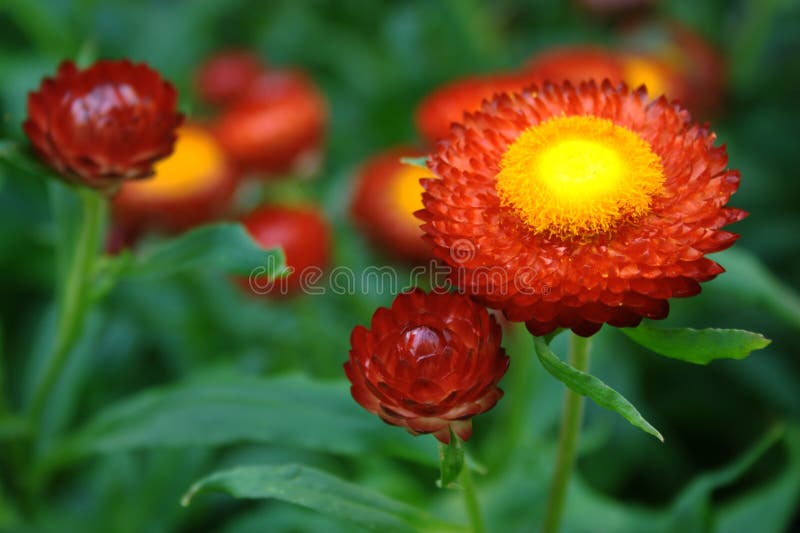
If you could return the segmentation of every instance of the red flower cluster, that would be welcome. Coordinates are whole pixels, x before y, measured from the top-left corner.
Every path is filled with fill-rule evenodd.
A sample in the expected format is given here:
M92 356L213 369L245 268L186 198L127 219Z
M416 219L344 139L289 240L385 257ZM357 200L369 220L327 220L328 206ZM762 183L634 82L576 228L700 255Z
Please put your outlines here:
M28 118L22 127L39 155L68 181L107 191L116 188L122 180L151 176L155 162L171 153L176 138L175 129L183 119L176 109L176 91L157 72L144 65L123 61L99 61L86 70L78 70L72 62L63 62L54 78L45 78L37 92L30 93L28 100Z
M303 175L312 173L319 165L327 118L327 105L324 98L306 76L298 71L276 71L264 73L254 80L222 114L216 122L215 130L221 144L234 160L245 169L268 174L296 173Z
M252 54L241 51L229 51L212 56L199 69L196 80L199 94L207 102L221 107L221 114L217 117L213 128L221 144L234 162L245 171L265 176L284 175L291 173L303 175L311 174L319 167L328 114L326 100L314 84L304 73L297 70L277 70L266 67Z
M449 443L450 429L464 441L470 437L472 429L471 417L491 409L504 393L497 386L507 369L509 360L500 346L501 328L484 308L463 295L436 293L426 294L420 290L398 295L390 308L379 308L372 319L371 330L358 325L352 332L350 357L343 367L350 381L353 398L368 411L377 415L389 424L405 427L412 434L433 433L439 441Z

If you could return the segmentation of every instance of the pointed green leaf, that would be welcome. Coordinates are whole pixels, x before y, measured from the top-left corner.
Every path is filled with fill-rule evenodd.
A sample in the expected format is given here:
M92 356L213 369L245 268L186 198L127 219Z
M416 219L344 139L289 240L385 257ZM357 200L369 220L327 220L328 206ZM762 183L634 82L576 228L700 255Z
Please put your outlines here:
M579 371L562 361L549 349L544 338L540 337L534 337L536 353L543 367L553 376L575 392L590 398L599 405L616 412L636 427L654 436L663 442L663 436L650 423L646 421L635 407L620 394L592 375Z
M440 479L436 484L441 488L448 488L458 479L461 472L465 465L464 451L459 439L454 433L451 427L450 432L450 442L446 445L440 443L439 449L440 471Z
M731 329L716 329L712 328L700 330L688 328L654 328L648 325L643 324L635 328L620 328L619 330L636 343L658 354L696 364L707 364L713 360L726 358L741 359L748 356L751 352L766 347L771 341L760 334L743 330Z
M328 516L349 521L370 531L393 532L408 532L424 530L456 531L465 529L459 526L442 522L425 512L324 472L303 465L284 465L246 466L212 474L194 484L181 500L182 505L188 506L198 494L213 491L223 492L237 498L258 499L277 499L312 509Z
M143 252L126 271L128 276L151 279L189 270L216 270L246 276L256 269L263 270L260 275L276 276L284 270L283 253L277 250L265 250L259 247L240 223L218 223L197 228Z
M279 376L268 378L258 378L236 375L213 375L135 395L105 409L63 444L61 455L66 462L94 453L116 453L127 450L158 447L217 446L246 442L262 443L358 457L377 448L390 455L423 464L435 465L435 454L430 440L415 438L381 422L353 402L347 382L319 382L300 376Z

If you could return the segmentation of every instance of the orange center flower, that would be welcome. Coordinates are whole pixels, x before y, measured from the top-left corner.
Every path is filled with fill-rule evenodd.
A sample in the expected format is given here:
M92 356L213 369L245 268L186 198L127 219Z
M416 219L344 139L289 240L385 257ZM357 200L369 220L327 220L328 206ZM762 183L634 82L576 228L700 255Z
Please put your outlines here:
M420 178L429 178L433 177L429 170L413 165L404 164L397 172L391 184L390 196L398 212L407 222L415 227L419 227L419 222L413 213L423 208L422 197L423 188L420 183Z
M225 156L212 135L201 127L185 126L178 131L178 138L173 155L155 165L155 175L149 179L126 183L126 193L148 199L170 199L188 196L197 191L206 189L223 174L225 166Z
M510 207L535 232L564 238L583 237L611 230L622 219L642 216L649 211L652 197L663 189L664 175L661 159L644 139L636 133L607 119L591 116L560 116L529 127L509 146L502 158L496 180L496 188L502 204Z
M671 84L664 65L654 60L643 57L632 55L622 58L623 73L623 77L627 84L632 87L637 87L641 85L645 85L648 93L652 98L656 98L662 95L666 95L671 98L675 96L670 94Z

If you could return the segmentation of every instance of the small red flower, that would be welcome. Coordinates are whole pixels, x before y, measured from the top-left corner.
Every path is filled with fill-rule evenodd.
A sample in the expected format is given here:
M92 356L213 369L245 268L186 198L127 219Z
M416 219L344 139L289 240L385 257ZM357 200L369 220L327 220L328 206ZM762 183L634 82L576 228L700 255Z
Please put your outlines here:
M243 218L242 222L251 236L261 247L268 249L279 247L284 251L286 266L293 270L286 278L274 280L258 277L249 280L251 291L258 294L279 295L297 292L306 282L319 287L321 272L329 262L331 246L331 231L328 223L318 209L310 206L302 207L276 206L266 205L255 210Z
M202 64L197 73L195 83L200 98L213 105L225 105L229 104L242 94L246 89L264 70L264 66L257 56L247 51L235 50L230 50L213 55Z
M38 91L28 94L28 118L22 126L39 155L68 181L99 189L112 189L125 179L141 178L152 174L155 162L171 153L176 137L175 130L183 118L176 110L176 93L172 85L145 64L132 64L129 60L113 61L103 60L80 72L72 62L61 63L55 78L45 78Z
M178 129L178 138L173 155L155 164L155 175L150 178L124 183L112 200L113 218L119 232L129 235L134 235L149 228L169 232L178 232L214 219L222 215L229 205L237 186L237 172L227 160L224 153L213 135L201 125L188 124Z
M318 165L327 121L327 105L323 96L306 76L296 71L272 71L264 74L251 83L241 97L224 112L217 122L215 130L222 145L235 162L247 170L269 174L283 174L291 172L306 174L314 171Z
M424 177L434 177L428 169L402 163L400 159L404 157L419 157L422 153L410 148L395 148L377 155L367 161L358 173L351 211L355 220L372 241L396 257L416 261L431 258L430 245L422 239L423 233L418 219L414 216L414 212L422 208L422 187L419 180Z
M440 87L428 95L419 105L415 115L415 119L418 131L428 143L433 144L448 135L452 124L461 122L464 113L478 110L484 100L490 100L495 94L519 92L524 86L531 84L531 78L524 73L520 74L507 74L466 78L449 83Z
M360 405L389 424L404 427L412 434L432 433L443 443L449 443L451 429L464 441L470 437L472 429L471 418L492 408L504 393L497 386L507 369L509 361L501 345L501 328L487 310L464 295L443 293L427 294L418 289L398 295L390 308L379 308L373 316L370 330L358 325L352 332L349 360L343 366L351 384L351 394Z

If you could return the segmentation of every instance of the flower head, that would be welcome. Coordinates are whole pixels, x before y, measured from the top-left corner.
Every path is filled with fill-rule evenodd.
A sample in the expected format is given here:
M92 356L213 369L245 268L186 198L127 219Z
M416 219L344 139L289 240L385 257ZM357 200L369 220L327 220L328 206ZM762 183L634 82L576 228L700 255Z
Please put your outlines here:
M178 138L173 154L155 165L155 175L150 178L124 183L113 199L114 222L130 234L146 229L156 229L175 232L212 220L223 213L230 203L237 185L237 172L228 161L213 135L204 127L194 124L187 124L178 129Z
M451 124L460 122L465 112L477 111L484 100L490 100L495 94L520 91L523 87L530 84L531 78L524 73L519 74L499 74L488 76L467 78L454 81L440 87L428 95L419 105L416 111L415 118L417 128L422 136L428 143L433 144L449 135Z
M206 60L198 70L195 81L199 96L206 102L216 105L226 105L231 103L243 93L247 88L262 72L264 67L258 57L248 51L236 50L230 50L215 54Z
M63 62L54 78L45 78L38 91L28 94L28 118L22 126L39 155L68 181L99 189L114 189L122 180L145 177L152 174L155 162L171 153L176 137L175 130L183 118L176 110L176 91L157 72L143 64L133 64L127 60L115 61L103 60L84 70L78 70L72 62Z
M658 319L668 315L668 298L697 295L701 283L724 271L705 255L729 247L738 236L721 228L746 216L745 212L725 205L739 185L739 173L728 169L725 147L714 147L716 136L705 127L692 124L688 112L662 98L651 102L644 91L590 82L578 86L549 84L511 96L501 95L464 119L431 157L429 166L440 179L423 180L425 210L418 213L435 255L457 269L456 282L462 290L503 311L511 321L524 321L531 332L540 336L562 326L588 337L606 323L620 327L637 325L643 317Z
M331 230L327 221L315 206L290 206L266 205L258 208L244 217L242 222L249 233L259 246L268 249L279 247L283 250L286 266L292 270L286 278L279 280L255 278L249 280L251 291L258 294L278 296L297 292L307 282L316 283L322 272L329 262L331 245Z
M501 347L501 328L487 310L464 295L441 293L426 294L419 289L398 295L390 308L380 308L374 313L370 330L358 325L352 332L350 357L343 367L351 383L352 397L368 411L377 415L389 424L404 427L413 434L433 433L438 440L449 443L450 429L463 440L469 439L472 429L471 418L492 408L504 393L497 386L508 366L508 358Z
M318 164L327 121L327 105L323 96L306 76L299 72L289 71L270 71L259 76L219 118L215 127L219 141L232 159L246 170L267 174L281 174L290 172L307 173L314 170Z
M423 240L419 220L414 216L414 212L422 208L422 189L420 178L433 176L429 170L401 162L401 157L417 157L421 155L418 151L408 148L395 148L376 155L365 163L358 173L352 206L352 213L357 222L375 243L397 257L412 260L425 260L431 257L429 244Z

